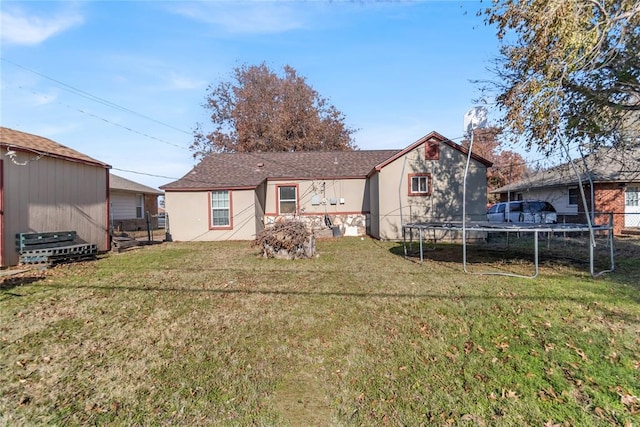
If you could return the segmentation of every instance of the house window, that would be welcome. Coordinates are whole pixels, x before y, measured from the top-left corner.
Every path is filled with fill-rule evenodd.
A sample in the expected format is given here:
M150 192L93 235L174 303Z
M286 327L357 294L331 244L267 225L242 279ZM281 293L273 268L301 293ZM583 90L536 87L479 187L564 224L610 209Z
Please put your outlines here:
M640 187L629 187L626 189L625 196L625 206L631 207L635 207L640 206Z
M578 205L580 195L579 190L577 187L575 188L569 188L569 193L568 195L569 199L568 204L571 205Z
M144 198L142 194L136 194L135 199L136 197L136 218L141 219L139 218L143 218L144 208Z
M423 173L425 174L409 174L409 196L423 196L430 195L430 174Z
M278 186L278 202L279 214L295 214L297 211L297 186L293 185L291 186Z
M211 205L211 228L224 227L229 227L231 223L230 210L230 192L225 190L221 191L211 191L210 195Z

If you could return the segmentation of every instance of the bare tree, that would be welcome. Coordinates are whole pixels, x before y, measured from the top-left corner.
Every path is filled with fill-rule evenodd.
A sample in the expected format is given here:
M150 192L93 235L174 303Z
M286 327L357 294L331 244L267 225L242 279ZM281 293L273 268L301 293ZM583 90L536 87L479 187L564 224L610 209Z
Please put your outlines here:
M191 147L195 157L201 157L210 152L304 151L352 150L356 148L351 137L355 130L346 126L344 122L345 116L319 94L290 66L284 66L284 76L278 75L263 63L259 65L243 66L234 69L231 81L222 82L215 86L209 86L204 107L210 111L214 130L206 133L199 123L194 133L194 141Z
M495 127L487 127L489 128L476 129L473 133L474 144L473 147L473 152L492 162L493 166L487 170L487 187L489 192L512 182L514 182L524 177L526 172L526 164L524 158L519 154L513 151L501 149L500 143L498 137L501 132L499 128ZM462 144L466 149L469 145L469 141L465 140Z

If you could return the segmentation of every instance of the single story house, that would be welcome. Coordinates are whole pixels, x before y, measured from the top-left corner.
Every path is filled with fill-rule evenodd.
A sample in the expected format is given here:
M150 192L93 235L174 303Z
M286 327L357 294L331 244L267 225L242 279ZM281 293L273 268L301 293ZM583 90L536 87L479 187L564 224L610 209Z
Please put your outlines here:
M165 191L165 207L168 219L168 233L174 241L203 240L251 240L263 228L284 218L302 219L312 230L331 229L348 236L368 235L383 240L402 239L402 224L418 221L460 221L462 217L463 178L468 151L434 131L405 148L400 150L368 150L316 152L211 153L181 179L159 187ZM467 182L467 215L469 219L483 219L486 215L487 169L492 163L472 153Z
M0 267L18 264L18 254L16 248L16 234L31 232L76 231L78 238L87 243L95 243L100 251L109 250L109 165L49 139L0 126Z
M498 194L501 201L511 200L536 199L550 202L559 214L559 221L574 222L586 222L585 209L580 190L581 184L586 198L587 212L613 214L614 234L635 233L640 232L640 147L631 148L604 148L584 157L549 169L536 172L521 180L494 190L493 193ZM608 215L597 214L595 219L597 223L608 221ZM593 192L589 182L593 182Z
M132 231L145 230L147 227L147 216L151 227L155 230L158 226L158 196L163 195L163 192L158 190L110 173L109 181L110 197L111 229L119 231Z

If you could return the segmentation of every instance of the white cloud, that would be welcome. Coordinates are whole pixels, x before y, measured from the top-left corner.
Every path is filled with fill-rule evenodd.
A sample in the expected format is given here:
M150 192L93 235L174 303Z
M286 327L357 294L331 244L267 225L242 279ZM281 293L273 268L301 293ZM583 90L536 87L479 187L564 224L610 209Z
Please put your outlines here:
M84 22L83 17L78 13L74 11L61 13L56 16L48 17L44 18L39 16L27 14L20 10L8 10L6 9L0 12L0 37L3 43L22 45L36 45L55 35L75 26L80 25Z
M228 33L237 34L243 33L248 34L279 33L304 27L302 16L289 4L254 2L240 2L236 3L228 2L210 2L188 3L172 3L172 11L185 17L218 26Z
M174 72L170 72L168 77L170 88L178 90L187 89L200 89L206 87L208 83L203 80L197 80L187 77L179 75Z

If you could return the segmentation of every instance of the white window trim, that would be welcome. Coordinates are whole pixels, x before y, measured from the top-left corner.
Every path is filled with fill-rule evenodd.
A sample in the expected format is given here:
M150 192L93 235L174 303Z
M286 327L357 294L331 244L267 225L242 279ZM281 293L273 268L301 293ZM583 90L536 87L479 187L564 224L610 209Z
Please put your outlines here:
M409 196L429 196L431 193L431 174L427 173L418 173L416 174L410 174L408 183L409 185ZM414 191L414 183L417 187L418 190ZM421 183L424 183L424 189L421 189Z
M142 194L137 194L135 195L136 205L135 207L136 211L136 219L140 219L144 218L144 195Z
M278 185L277 190L277 194L278 198L277 202L278 214L281 215L293 215L297 213L298 209L298 185ZM290 199L285 199L281 198L281 188L293 188L295 192L294 198ZM291 203L295 203L294 212L282 212L282 202Z
M210 202L210 228L214 229L221 228L229 228L232 226L231 221L231 191L227 190L215 190L210 192L209 196ZM227 206L225 207L214 206L214 201L219 201L214 199L214 193L226 193L226 198ZM214 212L221 212L226 210L226 224L214 224L215 217Z

